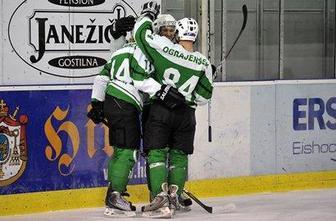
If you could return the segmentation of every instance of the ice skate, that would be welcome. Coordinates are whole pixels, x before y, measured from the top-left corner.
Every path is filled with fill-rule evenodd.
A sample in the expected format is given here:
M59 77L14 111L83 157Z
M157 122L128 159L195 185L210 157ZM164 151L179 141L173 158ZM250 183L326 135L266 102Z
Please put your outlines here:
M135 210L136 210L135 206L133 206L131 202L127 201L119 192L115 191L108 191L107 195L105 199L106 208L104 212L104 215L111 217L131 217L136 216Z
M170 185L169 188L169 194L170 208L173 214L176 212L189 212L191 209L191 207L190 207L192 203L191 199L187 198L186 196L182 194L179 196L177 195L178 187L179 186L174 185Z
M169 207L169 202L167 190L167 185L165 182L162 186L163 191L156 196L154 198L151 202L151 203L142 207L142 216L146 217L155 218L170 218L172 217L172 213Z
M189 198L183 193L178 197L178 199L180 206L180 211L189 212L191 210L192 200Z
M169 196L168 196L170 204L170 208L172 212L172 214L175 214L176 211L180 210L180 205L178 200L177 189L178 191L178 186L176 185L170 185L169 188Z

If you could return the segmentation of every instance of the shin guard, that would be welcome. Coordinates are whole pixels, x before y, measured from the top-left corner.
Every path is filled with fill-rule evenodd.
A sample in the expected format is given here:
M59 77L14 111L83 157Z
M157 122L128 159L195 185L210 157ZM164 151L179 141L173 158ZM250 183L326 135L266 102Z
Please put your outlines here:
M163 183L167 182L167 178L166 159L168 151L167 149L154 149L149 151L148 157L149 169L149 174L151 190L153 196L155 196L161 192L162 191L161 186Z
M168 184L171 185L177 185L178 187L177 195L180 196L184 188L185 183L187 176L188 156L188 155L183 152L183 151L175 149L171 149L169 153L169 163Z
M109 162L108 169L108 179L113 190L118 192L121 193L125 191L128 183L129 178L128 178L131 171L135 163L136 159L136 150L131 149L127 149L115 148L114 150L114 154L112 158Z

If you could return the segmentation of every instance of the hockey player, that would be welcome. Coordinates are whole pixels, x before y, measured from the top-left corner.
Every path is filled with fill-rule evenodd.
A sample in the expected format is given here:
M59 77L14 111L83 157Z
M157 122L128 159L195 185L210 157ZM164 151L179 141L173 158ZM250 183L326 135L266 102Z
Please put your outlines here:
M137 44L146 55L149 61L154 65L155 71L153 78L162 84L161 90L156 95L157 98L152 105L149 113L149 117L146 123L144 138L144 148L148 150L149 173L151 190L155 196L150 204L142 207L143 215L152 217L161 216L168 216L172 214L169 208L169 198L173 204L178 206L177 197L181 194L184 187L187 174L188 159L188 155L193 153L193 145L195 130L195 109L197 105L206 104L211 97L213 88L212 81L212 69L210 63L207 58L198 52L193 52L193 44L197 38L198 30L198 24L193 18L185 18L178 21L176 26L177 30L176 40L179 44L174 44L169 40L154 34L151 30L152 28L152 22L157 16L159 12L159 6L154 2L148 2L143 5L141 15L134 27L134 38ZM169 174L167 173L166 164L167 155L169 155Z
M167 37L167 38L173 42L174 42L175 35L176 31L176 21L174 17L172 15L168 14L159 14L157 18L153 23L153 28L154 33L158 34L158 35Z
M159 14L157 18L153 23L153 30L155 34L166 37L167 38L173 42L176 43L175 39L176 29L176 21L174 17L172 15L168 14ZM190 211L190 207L192 203L191 199L186 196L183 194L181 194L178 199L180 205L177 206L177 208L175 207L177 210ZM142 115L145 120L144 121L147 119L150 105L146 105L145 107L144 105L144 110ZM151 190L150 186L149 173L149 169L148 162L146 165L148 190ZM150 197L151 201L154 197L151 193ZM143 129L145 125L143 121Z
M168 14L159 14L157 18L153 23L153 29L155 34L166 37L167 38L173 42L174 40L176 28L176 21L174 17L172 15ZM142 114L142 120L143 132L145 123L148 118L150 107L151 102L149 98L146 103L146 100L145 102ZM153 197L151 193L150 183L148 161L146 164L146 169L147 181L148 189L150 192L150 199L151 201ZM143 152L145 158L146 158L147 152Z
M172 15L168 14L159 14L157 18L153 23L153 25L154 33L158 35L163 36L174 42L175 35L176 29L176 21L174 17ZM148 99L147 105L144 106L144 109L142 115L143 121L143 125L147 118L148 112L150 104L150 102Z
M135 163L138 150L140 146L140 127L139 114L142 109L142 98L138 88L152 96L161 88L161 85L148 76L153 69L148 61L141 51L136 47L135 43L129 43L113 53L109 62L105 65L103 69L94 81L92 93L92 108L87 115L96 124L102 122L106 117L109 129L109 139L110 145L114 147L114 154L108 165L108 175L109 185L105 199L106 209L104 214L108 216L135 216L135 207L123 197L123 193L125 193L129 175ZM116 22L116 30L112 33L113 37L118 39L126 37L126 32L132 30L134 23L131 18L123 18Z

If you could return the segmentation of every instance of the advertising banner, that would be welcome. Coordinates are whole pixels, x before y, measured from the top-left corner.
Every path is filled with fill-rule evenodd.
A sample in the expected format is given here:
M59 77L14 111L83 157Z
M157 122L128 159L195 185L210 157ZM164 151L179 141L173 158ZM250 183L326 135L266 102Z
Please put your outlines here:
M7 194L31 192L83 188L107 186L106 175L107 164L113 152L113 148L109 146L108 137L108 128L103 124L96 125L86 117L90 102L91 90L44 90L39 91L1 91L0 96L0 194ZM137 162L130 179L131 184L145 183L146 178L144 161L142 159Z
M109 59L111 54L110 50L115 43L111 33L111 31L116 20L122 17L132 16L137 17L141 11L141 6L147 1L123 0L15 0L4 3L0 10L2 26L1 28L2 38L0 60L3 64L2 78L0 78L2 85L64 84L93 83L93 77L98 74L104 65Z
M320 84L317 82L310 84L297 84L277 85L276 104L276 108L277 112L276 116L277 158L277 169L279 173L286 172L296 172L315 171L336 169L336 138L335 134L336 130L336 89L335 84Z

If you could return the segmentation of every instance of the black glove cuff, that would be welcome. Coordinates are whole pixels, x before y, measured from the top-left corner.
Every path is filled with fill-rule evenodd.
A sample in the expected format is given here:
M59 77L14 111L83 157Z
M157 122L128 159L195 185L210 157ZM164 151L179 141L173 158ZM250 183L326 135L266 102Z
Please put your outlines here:
M168 85L164 84L165 85L162 85L160 90L156 92L155 96L159 99L162 100L164 100L167 94L171 87L172 86Z

